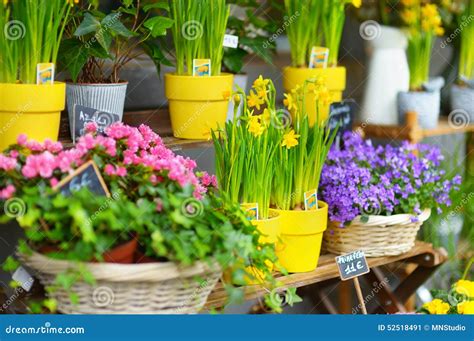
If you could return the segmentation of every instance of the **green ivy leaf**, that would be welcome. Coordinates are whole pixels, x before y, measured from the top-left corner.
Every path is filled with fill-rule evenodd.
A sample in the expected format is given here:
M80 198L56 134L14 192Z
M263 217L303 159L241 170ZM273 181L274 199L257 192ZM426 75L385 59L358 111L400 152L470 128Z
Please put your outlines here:
M147 12L153 9L162 9L168 11L169 11L169 6L167 1L157 1L157 2L145 5L143 8L144 11Z
M20 266L20 264L16 259L11 256L8 256L4 262L2 266L2 269L6 272L13 272L17 270Z
M74 36L79 37L80 37L93 32L97 32L101 27L101 25L100 21L91 14L89 13L85 13L84 18L80 25L79 25L74 33Z
M150 30L152 36L156 38L157 37L166 35L166 31L171 27L172 27L174 21L172 19L165 17L160 16L156 16L149 19L145 21L144 26Z
M136 35L136 34L126 28L120 21L120 14L118 13L111 13L104 18L101 23L101 28L104 32L109 30L113 32L126 38L130 38Z

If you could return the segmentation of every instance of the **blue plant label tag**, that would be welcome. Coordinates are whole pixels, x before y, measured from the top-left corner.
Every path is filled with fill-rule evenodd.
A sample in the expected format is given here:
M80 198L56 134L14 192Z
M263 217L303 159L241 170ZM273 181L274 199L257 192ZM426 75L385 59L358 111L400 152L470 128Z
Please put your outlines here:
M52 63L41 63L37 64L37 83L38 85L47 84L52 84L54 83L55 71L55 65Z
M226 47L232 48L236 48L238 47L239 37L235 35L227 34L225 34L224 37L223 46Z
M313 46L310 54L309 67L310 68L327 68L328 59L329 53L329 49L325 47L319 47Z
M12 279L20 284L23 289L28 292L30 291L34 282L33 278L24 268L20 266L12 275Z
M241 206L244 210L249 221L250 220L258 220L259 218L259 214L258 203L245 203L247 204L242 204Z
M317 190L312 190L304 193L304 200L305 210L315 210L319 208L318 205Z
M339 256L335 258L338 269L342 280L346 280L354 278L370 272L370 271L365 255L363 251L354 251L354 252Z
M193 76L203 77L204 76L211 76L211 60L209 59L194 59L193 62Z

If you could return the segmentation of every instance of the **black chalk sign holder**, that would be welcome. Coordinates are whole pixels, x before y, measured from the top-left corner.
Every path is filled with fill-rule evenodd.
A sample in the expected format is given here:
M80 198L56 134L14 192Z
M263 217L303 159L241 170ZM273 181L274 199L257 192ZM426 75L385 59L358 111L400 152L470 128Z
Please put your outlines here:
M367 314L367 312L363 296L358 277L371 271L370 270L363 251L356 251L351 253L335 257L336 262L339 272L341 280L345 281L346 280L353 279L355 288L357 295L363 314Z
M93 160L90 160L78 168L72 173L58 183L53 189L56 191L61 192L65 197L69 196L73 192L85 187L89 189L91 193L104 196L110 197L109 191L103 179L97 166Z

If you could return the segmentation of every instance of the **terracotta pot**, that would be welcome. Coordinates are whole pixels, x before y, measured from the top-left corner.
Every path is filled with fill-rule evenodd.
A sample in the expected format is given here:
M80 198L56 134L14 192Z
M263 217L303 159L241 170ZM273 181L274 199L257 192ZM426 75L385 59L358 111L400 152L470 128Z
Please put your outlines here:
M108 251L103 254L104 261L108 263L131 264L134 262L134 255L137 249L138 243L134 237L133 239L112 249Z
M153 263L159 262L160 261L156 259L148 256L143 253L142 251L138 250L137 250L134 255L134 263L140 264Z

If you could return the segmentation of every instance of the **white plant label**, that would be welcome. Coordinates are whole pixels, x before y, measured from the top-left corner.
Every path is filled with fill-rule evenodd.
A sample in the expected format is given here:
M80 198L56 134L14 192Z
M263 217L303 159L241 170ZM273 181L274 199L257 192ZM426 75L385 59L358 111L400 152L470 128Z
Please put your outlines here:
M223 46L226 47L232 48L236 48L238 47L239 37L234 35L226 34L224 35L224 39Z
M34 281L33 277L22 267L21 266L13 273L12 278L13 280L20 283L21 287L26 291L28 292L30 291Z

